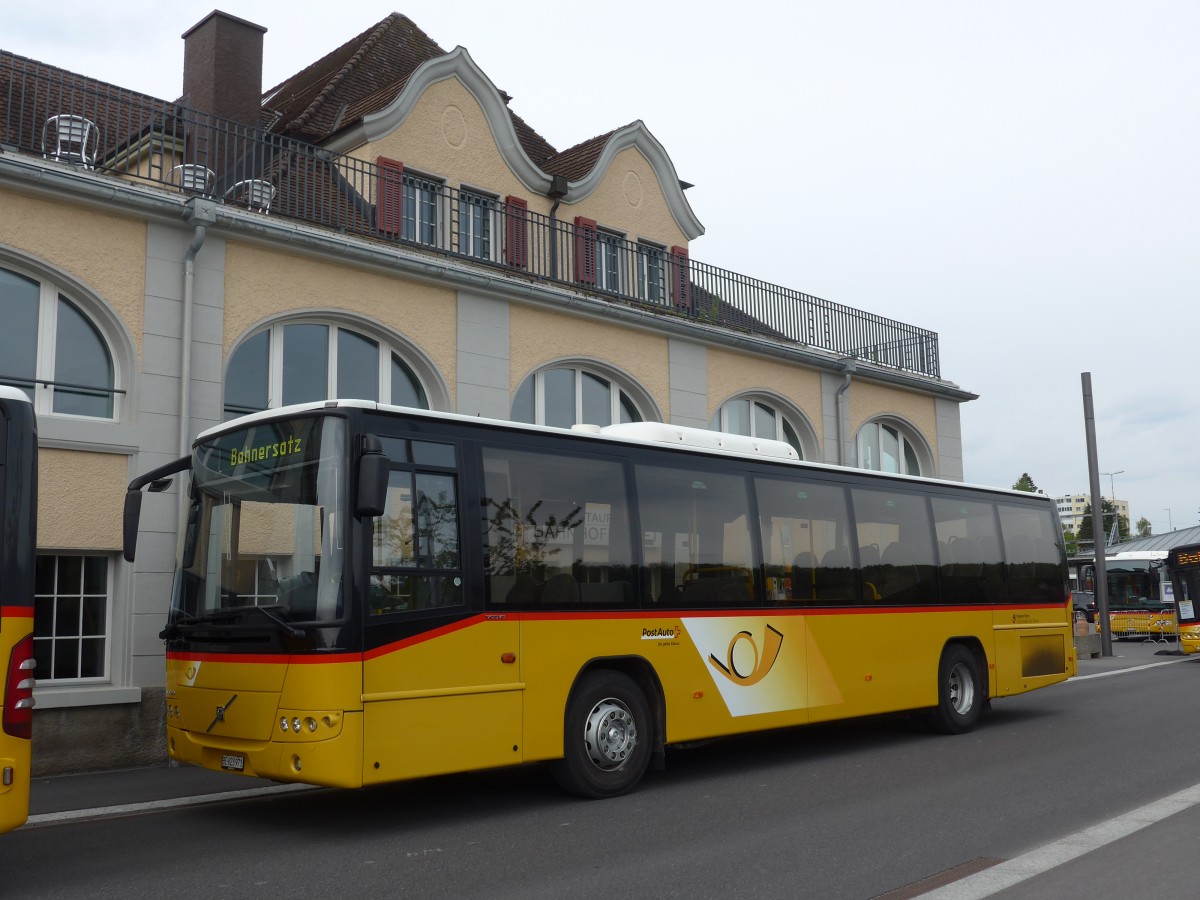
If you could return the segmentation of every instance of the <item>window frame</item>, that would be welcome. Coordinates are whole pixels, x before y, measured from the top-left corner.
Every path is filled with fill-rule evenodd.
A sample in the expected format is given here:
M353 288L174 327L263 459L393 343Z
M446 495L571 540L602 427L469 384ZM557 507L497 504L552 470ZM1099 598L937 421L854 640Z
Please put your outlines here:
M53 676L53 662L50 674L34 669L39 687L83 686L112 683L113 652L114 582L116 566L112 557L107 553L82 551L64 552L38 552L38 559L52 559L55 570L54 592L49 595L35 590L35 628L34 633L35 655L39 644L51 644L51 661L59 643L73 640L76 647L76 672L83 664L83 641L99 639L104 641L100 674L58 678ZM81 601L79 633L59 635L58 630L58 601L65 596L59 589L59 561L64 558L74 558L80 560L80 598L100 596L85 591L86 579L84 568L88 559L104 560L104 633L83 634L84 609ZM36 619L36 598L50 598L56 612L48 635L38 635Z
M57 280L0 257L0 269L36 285L38 289L37 325L33 337L36 343L32 386L26 386L23 379L13 378L5 382L25 391L31 398L38 418L50 416L67 420L97 422L118 422L123 414L123 390L119 388L120 378L118 355L101 322L89 311L88 306ZM105 356L108 367L108 383L102 386L77 389L66 393L94 392L107 395L111 408L108 415L93 415L85 413L59 411L55 407L58 367L59 310L64 303L72 307L94 335Z
M532 378L533 421L528 424L547 425L546 408L546 374L553 371L571 371L573 376L574 407L572 424L601 424L583 422L584 407L583 394L584 376L606 382L609 390L609 403L610 421L603 424L614 424L630 421L647 421L647 417L629 391L609 373L580 364L556 364L540 368L522 381L514 395L510 408L510 417L514 421L526 421L516 418L516 406ZM637 414L638 418L623 418L622 413L626 409Z
M669 285L667 269L669 254L666 247L653 242L639 239L636 244L637 264L637 297L645 302L657 304L667 304L669 300ZM652 272L657 274L652 278Z
M921 461L922 453L918 444L912 439L910 429L900 422L884 417L870 419L860 427L855 437L855 463L857 468L888 474L898 474L919 477L932 477L932 473L926 473ZM896 459L903 462L903 468L895 472L882 468L882 460L884 453L882 447L882 435L885 430L897 439ZM871 466L864 463L864 437L869 438L868 429L874 429L876 438L874 447L879 456L878 465ZM916 471L909 470L915 463Z
M445 242L443 232L447 218L444 206L448 192L445 180L416 171L405 168L401 177L400 237L404 240L421 245L442 248Z
M394 403L392 377L394 363L399 363L417 390L418 400L424 400L424 409L434 409L433 390L407 353L381 336L337 320L303 317L277 321L252 332L238 342L226 363L222 394L222 414L226 420L258 410L239 407L231 411L228 402L229 369L240 352L247 349L250 343L266 333L266 409L275 409L284 405L284 362L285 336L290 325L317 325L325 328L326 369L324 399L331 399L338 396L337 380L338 376L339 338L342 332L373 344L377 352L376 396L372 398L342 398L347 399L363 399L390 405L410 405Z
M624 234L613 230L596 227L596 288L620 294L626 293L626 271L625 260L628 249L628 242Z
M499 197L461 184L453 201L456 230L453 250L461 256L495 262L499 260L501 241L497 239L499 235ZM475 235L477 217L484 235ZM476 252L475 243L481 241L480 252ZM464 216L464 211L471 211L471 216Z
M728 427L729 408L732 403L745 402L749 404L749 431L748 436L780 441L791 445L797 452L801 460L808 458L804 448L804 443L800 436L801 431L783 408L758 395L744 394L728 398L721 404L709 422L708 429L723 433L734 434L746 434L746 432L734 431ZM755 414L756 405L771 413L774 419L775 431L774 435L761 435L757 433L757 418ZM787 437L790 430L791 438ZM714 422L719 426L714 428Z

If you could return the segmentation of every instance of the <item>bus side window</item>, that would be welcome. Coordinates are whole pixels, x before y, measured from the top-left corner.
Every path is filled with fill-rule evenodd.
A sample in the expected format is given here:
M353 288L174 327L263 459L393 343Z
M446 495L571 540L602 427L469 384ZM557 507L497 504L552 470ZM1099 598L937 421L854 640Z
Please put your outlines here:
M759 603L757 562L750 530L750 508L745 477L699 469L638 465L635 472L642 524L659 535L657 553L647 553L643 583L646 590L662 606L684 608L707 607L745 607Z
M759 514L759 528L764 557L767 601L784 604L850 604L858 601L858 581L849 550L849 514L845 487L820 482L759 477L754 480Z
M557 448L548 452L502 447L486 447L483 452L485 486L481 510L485 543L488 605L494 608L599 608L632 606L635 601L632 580L633 556L624 467L617 461L568 454Z
M1009 602L1066 603L1065 560L1061 558L1060 544L1052 516L1047 510L1021 507L1002 502L998 506L1008 571Z
M863 563L864 602L912 605L936 603L940 600L934 541L934 532L928 501L924 495L871 488L856 488L851 491L859 547L876 545L881 548L878 564L870 567Z

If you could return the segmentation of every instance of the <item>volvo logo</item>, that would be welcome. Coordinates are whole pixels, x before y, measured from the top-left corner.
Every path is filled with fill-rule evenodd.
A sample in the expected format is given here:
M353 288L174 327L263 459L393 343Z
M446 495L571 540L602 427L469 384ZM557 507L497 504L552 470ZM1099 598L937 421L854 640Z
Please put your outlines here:
M215 717L210 725L205 731L210 733L219 722L224 722L226 712L236 699L238 695L234 694L223 706L217 706Z

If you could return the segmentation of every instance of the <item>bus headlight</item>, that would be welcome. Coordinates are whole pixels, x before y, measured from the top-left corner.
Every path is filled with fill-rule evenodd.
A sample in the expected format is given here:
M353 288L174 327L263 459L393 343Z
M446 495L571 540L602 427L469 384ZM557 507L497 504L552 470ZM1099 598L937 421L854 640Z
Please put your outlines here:
M283 739L290 741L322 741L334 738L341 734L343 715L342 710L289 710L282 709L277 710L280 733Z

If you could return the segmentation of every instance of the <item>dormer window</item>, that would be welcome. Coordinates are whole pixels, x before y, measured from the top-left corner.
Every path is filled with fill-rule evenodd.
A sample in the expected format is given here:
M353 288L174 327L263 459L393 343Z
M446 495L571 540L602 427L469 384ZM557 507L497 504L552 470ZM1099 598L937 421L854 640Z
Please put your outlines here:
M626 242L621 234L598 229L596 233L597 243L597 285L602 289L622 293L622 260L625 255L624 249Z
M661 303L666 301L666 272L667 252L664 247L639 240L637 246L638 268L638 298L653 303Z
M495 259L493 236L497 202L495 198L463 188L458 192L457 215L457 233L456 244L458 253L480 259L491 260Z
M403 177L403 200L402 237L407 240L433 246L438 246L439 210L444 190L444 183L406 170Z

